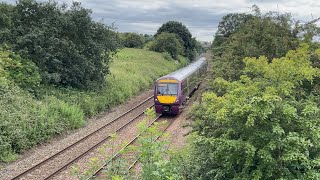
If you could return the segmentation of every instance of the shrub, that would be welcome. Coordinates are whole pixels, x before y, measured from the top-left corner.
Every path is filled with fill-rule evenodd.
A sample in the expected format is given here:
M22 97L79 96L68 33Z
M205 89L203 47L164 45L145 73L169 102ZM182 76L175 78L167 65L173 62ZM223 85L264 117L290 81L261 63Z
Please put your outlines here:
M11 82L3 76L0 76L0 133L0 160L5 162L15 160L15 154L20 152L48 139L57 134L60 134L66 130L81 127L84 123L84 116L82 111L76 106L67 104L53 97L48 97L42 101L38 101L34 99L27 93ZM0 67L0 74L3 75L2 71Z
M159 34L151 45L150 48L150 50L158 52L166 52L170 54L172 58L177 59L178 55L182 54L183 50L183 47L180 42L178 37L174 34L172 33L168 33L164 32L164 33Z
M71 7L60 6L55 1L43 2L37 2L33 0L23 0L17 2L16 6L13 8L12 25L8 42L11 46L14 52L18 53L21 57L32 60L36 64L40 70L43 82L51 84L81 88L92 88L100 86L105 82L105 77L109 72L109 62L119 46L119 42L117 34L110 28L101 23L94 22L90 16L91 10L83 8L78 2L74 2Z
M143 47L145 43L143 36L139 35L135 33L124 33L122 36L122 43L124 47L131 48L143 48Z
M31 61L24 59L23 60L20 56L10 52L6 51L0 51L0 57L1 61L0 64L8 74L8 79L14 82L22 88L27 90L30 92L34 92L39 87L41 80L40 74L38 69L36 65Z

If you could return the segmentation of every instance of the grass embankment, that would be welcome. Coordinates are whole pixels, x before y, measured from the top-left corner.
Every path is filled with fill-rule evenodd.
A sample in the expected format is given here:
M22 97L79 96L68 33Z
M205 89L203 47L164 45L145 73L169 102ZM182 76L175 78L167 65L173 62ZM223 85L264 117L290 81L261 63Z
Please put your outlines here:
M58 88L51 86L41 87L38 93L41 98L37 99L11 81L0 62L0 161L5 162L9 162L16 159L16 155L24 150L47 140L56 134L60 134L68 130L79 128L85 124L86 117L89 117L125 101L143 90L150 88L153 84L155 79L172 71L180 67L182 63L179 64L172 61L165 60L163 54L140 49L124 49L119 52L110 65L111 75L107 76L106 86L101 89L93 91L83 91L75 89L65 88ZM185 58L180 61L185 62ZM4 57L0 57L2 61Z

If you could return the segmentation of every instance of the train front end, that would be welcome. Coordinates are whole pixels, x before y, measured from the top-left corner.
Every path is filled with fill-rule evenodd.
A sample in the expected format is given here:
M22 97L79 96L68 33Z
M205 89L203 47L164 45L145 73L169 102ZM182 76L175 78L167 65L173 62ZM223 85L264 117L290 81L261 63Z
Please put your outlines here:
M155 107L157 113L164 114L178 114L180 109L179 109L181 104L179 98L180 100L179 95L182 93L178 90L180 89L180 85L178 80L167 78L163 79L159 79L155 84L155 91L154 95Z

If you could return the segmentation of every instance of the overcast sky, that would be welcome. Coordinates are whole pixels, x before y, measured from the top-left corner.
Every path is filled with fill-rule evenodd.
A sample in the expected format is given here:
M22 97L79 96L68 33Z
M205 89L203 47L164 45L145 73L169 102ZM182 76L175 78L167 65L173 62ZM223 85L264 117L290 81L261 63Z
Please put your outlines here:
M117 31L124 32L133 32L147 34L154 34L162 24L170 20L180 21L188 27L194 37L202 41L212 41L219 22L222 16L234 12L243 12L250 13L252 5L254 4L258 5L262 12L275 11L291 13L294 19L306 22L320 17L320 0L236 0L76 0L82 3L82 6L93 10L92 17L96 20L102 20L108 25L114 23L117 28ZM73 0L56 0L56 1L70 5ZM4 0L4 2L15 3L15 0Z

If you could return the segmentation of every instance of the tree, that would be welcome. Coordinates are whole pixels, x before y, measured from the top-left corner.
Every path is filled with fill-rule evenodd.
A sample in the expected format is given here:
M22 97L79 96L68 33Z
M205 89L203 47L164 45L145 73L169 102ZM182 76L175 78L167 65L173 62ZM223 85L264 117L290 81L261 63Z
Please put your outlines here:
M172 33L162 32L164 33L159 34L154 41L149 49L158 52L168 52L171 56L172 58L177 59L178 55L182 53L183 52L183 48L176 34Z
M303 44L297 51L289 51L285 57L275 58L271 62L264 56L257 58L244 58L245 74L237 81L229 82L219 78L215 80L215 87L213 92L204 93L201 105L196 106L193 114L196 121L194 129L196 133L191 158L191 167L189 168L191 179L197 178L206 179L320 179L320 173L320 120L319 98L311 92L305 91L304 82L312 82L316 77L320 77L320 69L312 67L310 63L310 56L313 52L308 51L308 45Z
M214 68L215 76L230 80L238 80L244 67L243 58L248 57L259 57L260 55L264 55L269 59L284 56L288 50L294 49L297 47L299 39L298 40L297 34L291 22L291 16L288 14L268 13L264 15L252 16L237 15L236 18L229 18L233 15L228 15L222 19L234 20L236 22L229 22L226 24L234 24L228 30L222 31L223 35L223 39L219 38L221 34L216 34L212 51L215 57L213 66ZM239 28L232 28L237 27Z
M10 35L10 31L12 24L12 12L14 8L12 5L4 4L6 3L0 3L0 44L5 43L9 37Z
M112 31L112 28L106 26L101 23L94 22L90 16L91 10L83 8L80 3L74 2L71 7L61 6L52 1L40 3L33 0L20 0L14 9L12 21L12 27L10 31L10 38L8 41L14 51L18 53L22 58L31 60L39 67L43 82L63 86L71 86L79 88L93 88L102 85L105 81L105 77L109 72L109 61L119 46L118 39L116 33Z
M132 48L143 48L143 47L145 43L144 38L142 36L135 33L125 33L122 38L123 44L125 47Z
M164 24L158 29L156 34L155 35L156 38L159 35L164 32L173 33L177 35L182 41L183 42L182 44L184 48L184 54L191 60L193 60L195 56L195 43L192 38L192 36L190 32L187 27L180 22L174 21L168 21L168 22Z
M253 19L254 16L250 14L240 13L231 13L226 15L225 15L219 23L218 28L218 29L215 35L214 46L218 46L234 33L240 30L241 26L243 26L248 20Z

